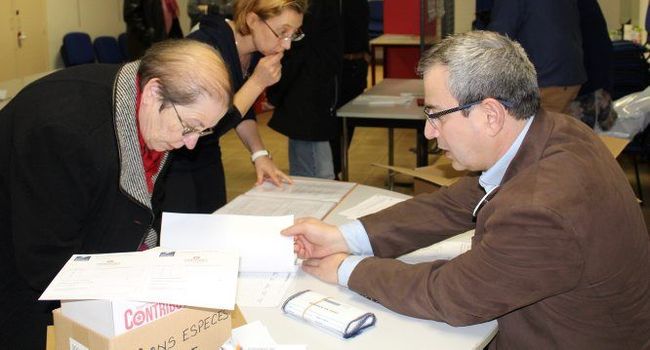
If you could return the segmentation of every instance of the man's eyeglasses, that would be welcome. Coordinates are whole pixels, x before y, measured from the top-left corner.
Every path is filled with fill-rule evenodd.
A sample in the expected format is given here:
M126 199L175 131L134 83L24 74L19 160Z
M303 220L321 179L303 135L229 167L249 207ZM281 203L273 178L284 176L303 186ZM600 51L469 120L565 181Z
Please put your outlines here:
M480 103L484 100L479 100L452 108L436 112L434 112L432 106L425 106L423 111L427 119L431 124L434 128L438 129L440 125L440 118L448 114L468 109ZM508 108L512 108L512 103L499 99L496 100Z
M196 134L200 137L212 134L214 132L213 128L200 129L193 127L191 127L185 124L180 116L180 115L177 110L174 103L171 103L172 106L182 127L183 127L182 134L184 136L192 134Z
M262 19L263 22L276 37L277 38L286 41L296 42L302 40L305 36L305 35L299 27L295 32L288 34L279 35L266 21L267 20Z

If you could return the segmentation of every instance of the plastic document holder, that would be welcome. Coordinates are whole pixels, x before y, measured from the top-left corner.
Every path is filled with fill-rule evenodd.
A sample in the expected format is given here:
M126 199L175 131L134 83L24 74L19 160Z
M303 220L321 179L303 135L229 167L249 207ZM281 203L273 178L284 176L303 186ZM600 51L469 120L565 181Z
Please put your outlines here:
M364 311L309 290L305 290L294 294L285 301L282 306L282 311L291 317L303 320L319 328L336 335L345 339L353 337L359 334L365 329L374 325L376 321L376 316L372 313Z

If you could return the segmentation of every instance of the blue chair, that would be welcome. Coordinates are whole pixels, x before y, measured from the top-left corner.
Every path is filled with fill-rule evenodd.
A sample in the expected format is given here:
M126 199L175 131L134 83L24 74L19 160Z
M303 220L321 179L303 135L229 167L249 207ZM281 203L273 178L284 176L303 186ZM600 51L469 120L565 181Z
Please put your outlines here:
M370 39L375 38L383 34L383 19L384 5L383 1L368 1L369 9L369 35Z
M65 34L63 38L63 43L60 51L65 67L67 67L95 62L95 56L90 37L87 33L77 32L70 32L72 33Z
M109 36L100 36L95 39L93 44L96 56L99 63L117 64L124 62L124 57L123 57L117 42L116 38Z
M118 37L118 44L123 58L125 62L131 60L128 50L127 33L121 33Z

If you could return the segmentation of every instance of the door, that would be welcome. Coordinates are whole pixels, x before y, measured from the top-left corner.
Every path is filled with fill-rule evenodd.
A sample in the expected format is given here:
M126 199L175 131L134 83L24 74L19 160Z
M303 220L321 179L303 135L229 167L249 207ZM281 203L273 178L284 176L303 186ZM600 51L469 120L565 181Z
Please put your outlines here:
M4 23L0 30L0 46L2 50L0 57L0 81L12 79L43 72L48 70L48 52L46 6L45 0L10 0L8 1L0 1L0 23Z

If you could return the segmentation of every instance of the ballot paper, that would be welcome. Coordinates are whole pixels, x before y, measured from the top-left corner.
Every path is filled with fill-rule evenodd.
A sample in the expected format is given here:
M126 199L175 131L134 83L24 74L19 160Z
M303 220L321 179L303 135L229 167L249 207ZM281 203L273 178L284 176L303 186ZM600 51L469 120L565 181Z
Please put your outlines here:
M285 302L282 307L283 312L290 316L307 322L327 332L343 338L349 338L357 335L367 328L375 324L376 318L374 314L366 312L331 298L309 290L305 290L297 293L289 297Z
M272 183L266 182L259 186L256 186L245 194L251 196L263 196L276 198L312 200L324 201L337 203L341 201L346 194L350 192L356 185L355 183L335 181L317 180L313 180L294 178L292 185L284 184L280 187L274 186Z
M226 343L221 346L221 350L234 350L238 349L245 350L306 350L307 348L305 344L295 345L281 345L276 343L273 339L267 327L263 325L261 321L255 321L242 326L232 329L232 337Z
M235 304L238 266L238 255L230 252L202 251L157 250L150 252L146 251L126 253L73 255L38 300L66 300L95 299L140 301L232 310Z
M285 295L287 290L294 280L295 273L279 272L274 272L270 273L239 273L237 292L237 304L241 307L278 307L281 303Z
M161 238L161 247L168 249L190 250L205 249L235 251L240 255L239 272L294 272L296 268L296 257L293 250L293 238L280 235L281 230L292 225L294 221L293 216L260 216L217 214L182 214L165 212L162 217Z
M373 195L373 196L354 206L338 213L338 214L346 217L352 220L371 214L392 206L396 204L406 200L405 198L398 198L382 195Z
M324 218L334 207L337 203L330 201L325 201L302 199L287 200L286 198L277 198L266 196L259 196L243 194L237 197L218 210L217 214L263 215L272 216L289 215L293 215L297 218L304 217L314 217L320 219Z
M403 105L407 105L413 100L413 96L403 96L381 95L361 95L354 99L352 103L355 105L383 106Z

